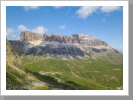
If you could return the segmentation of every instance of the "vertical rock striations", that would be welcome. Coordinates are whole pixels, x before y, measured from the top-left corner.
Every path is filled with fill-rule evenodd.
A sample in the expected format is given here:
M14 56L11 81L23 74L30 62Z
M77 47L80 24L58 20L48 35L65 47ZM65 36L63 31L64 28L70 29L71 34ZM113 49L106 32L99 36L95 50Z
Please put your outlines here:
M22 32L20 36L20 40L23 41L35 41L39 40L52 42L52 41L60 43L65 43L76 44L80 44L86 46L108 46L108 45L107 43L96 38L82 33L78 34L71 35L67 36L63 36L59 34L55 33L49 34L45 34L42 36L41 34L37 33L33 33L29 31L25 31L27 32Z
M33 41L40 40L42 37L42 35L38 33L34 33L29 31L24 31L26 32L22 32L20 36L20 40L23 41Z

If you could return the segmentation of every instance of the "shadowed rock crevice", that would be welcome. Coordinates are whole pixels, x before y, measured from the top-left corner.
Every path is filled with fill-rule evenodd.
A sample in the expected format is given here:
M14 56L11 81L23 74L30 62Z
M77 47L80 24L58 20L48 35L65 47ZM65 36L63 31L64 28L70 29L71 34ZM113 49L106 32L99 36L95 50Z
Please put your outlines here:
M49 47L35 46L37 47L33 47L29 49L28 53L25 54L34 54L35 56L40 55L46 55L47 54L56 56L57 55L65 55L63 56L71 55L72 57L79 56L83 56L87 54L88 54L89 57L89 54L83 51L79 48L73 47L68 47L54 48Z

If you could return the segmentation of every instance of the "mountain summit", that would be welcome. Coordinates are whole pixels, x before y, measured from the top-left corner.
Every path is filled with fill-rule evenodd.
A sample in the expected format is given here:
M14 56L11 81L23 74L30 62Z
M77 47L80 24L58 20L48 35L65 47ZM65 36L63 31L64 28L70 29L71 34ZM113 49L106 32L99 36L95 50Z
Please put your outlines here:
M20 36L20 40L27 41L33 41L38 40L42 38L42 35L38 33L34 33L29 31L24 31L26 32L22 32Z

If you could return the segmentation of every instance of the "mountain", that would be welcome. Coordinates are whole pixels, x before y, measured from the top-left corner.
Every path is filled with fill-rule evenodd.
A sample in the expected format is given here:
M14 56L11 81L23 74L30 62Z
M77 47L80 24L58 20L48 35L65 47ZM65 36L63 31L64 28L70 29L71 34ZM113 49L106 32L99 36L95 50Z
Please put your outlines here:
M115 49L111 47L105 42L94 37L84 34L83 33L66 36L63 36L59 34L55 33L50 34L46 34L42 35L38 33L34 33L29 31L24 31L26 32L22 32L20 36L20 40L16 41L10 41L11 45L15 48L19 55L27 55L32 54L35 56L43 56L49 58L54 58L69 59L73 59L80 56L85 57L92 58L96 58L101 57L117 64L122 64L122 55Z
M42 37L42 35L38 33L34 33L29 31L24 31L26 32L22 32L22 34L20 36L20 40L27 41L33 41L40 40Z
M52 33L54 34L46 34L42 35L38 33L35 33L27 31L26 32L22 32L20 36L20 40L12 41L7 40L6 47L6 82L7 90L63 90L114 90L123 89L123 56L115 49L111 47L105 42L96 38L82 33L73 35L65 36L58 34Z
M116 49L119 53L123 54L123 49L122 48L120 49Z
M22 32L20 36L20 40L23 41L27 41L31 42L29 41L34 41L34 42L39 40L41 41L45 41L52 42L52 41L60 43L66 43L75 44L79 44L87 46L107 46L109 45L105 42L100 40L88 35L82 33L73 35L65 36L60 35L60 34L55 33L49 34L44 34L42 37L41 34L37 33L35 33L28 31L24 31L26 32Z

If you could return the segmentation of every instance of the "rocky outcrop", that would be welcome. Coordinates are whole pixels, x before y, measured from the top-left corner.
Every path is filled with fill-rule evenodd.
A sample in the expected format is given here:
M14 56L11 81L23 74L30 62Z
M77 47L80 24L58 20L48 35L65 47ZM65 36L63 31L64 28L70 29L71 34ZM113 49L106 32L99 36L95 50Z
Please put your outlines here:
M42 35L38 33L34 33L27 31L26 32L22 32L20 36L20 40L23 41L35 41L39 40L52 42L51 41L62 43L78 44L84 45L87 46L108 46L108 45L107 43L96 38L82 33L78 34L71 35L67 36L63 36L59 34L55 33L49 34L44 34L42 37Z
M61 34L51 33L53 34L44 34L43 37L43 41L50 41L48 42L55 41L61 43L63 43L63 36L59 35Z
M62 36L59 34L44 34L43 37L44 42L45 41L49 41L49 42L53 41L61 43L65 43L76 44L81 44L87 46L107 46L109 45L105 42L91 36L81 33L82 34L78 34L66 36Z
M40 40L42 37L42 35L38 33L34 33L29 31L24 31L26 32L22 32L20 36L20 40L23 41L33 41Z
M107 43L96 38L82 33L79 34L80 43L81 45L92 46L108 46L108 44Z

